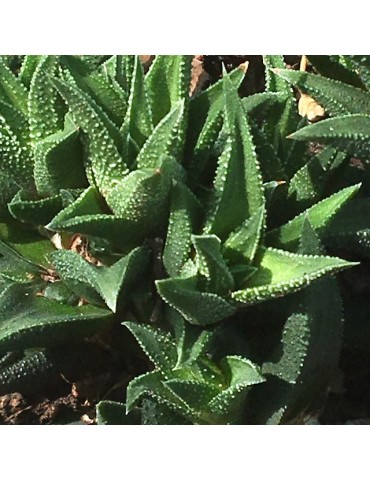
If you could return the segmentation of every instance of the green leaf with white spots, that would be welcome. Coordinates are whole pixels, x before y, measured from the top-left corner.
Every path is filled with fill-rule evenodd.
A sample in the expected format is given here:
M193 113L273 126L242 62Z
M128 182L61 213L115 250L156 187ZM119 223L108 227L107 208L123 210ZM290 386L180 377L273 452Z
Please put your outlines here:
M86 186L87 182L86 175L83 163L82 148L78 135L78 130L76 126L66 124L65 129L47 137L35 145L34 152L34 173L37 190L40 196L57 195L61 189L78 188Z
M232 298L239 302L247 304L254 304L269 299L280 297L299 290L303 288L324 275L335 273L358 264L353 262L349 262L335 257L304 255L295 254L280 250L261 247L256 254L255 264L258 268L257 272L248 279L246 288L236 291L232 293Z
M25 258L7 244L0 240L0 275L2 279L8 279L15 282L29 283L32 278L39 275L43 272L43 269L33 263Z
M220 296L212 293L196 291L193 286L193 278L175 278L171 279L156 280L157 289L161 297L172 307L181 313L187 321L195 325L207 325L216 323L232 315L237 310L234 306Z
M322 121L305 127L291 134L289 138L299 141L313 141L327 145L368 161L370 149L370 137L369 133L370 123L370 115L357 114L355 115L342 116L328 119Z
M253 116L258 115L263 113L267 110L272 106L281 100L283 94L273 91L265 91L267 92L258 93L248 96L242 99L242 103L244 110L248 116Z
M178 144L178 139L180 128L184 118L184 101L182 100L175 104L173 109L158 123L153 132L147 140L137 156L136 161L137 168L154 168L158 167L160 158L164 155L168 155L177 158L179 153Z
M246 262L250 265L253 261L256 253L261 241L261 237L264 229L265 213L264 207L260 207L256 212L237 229L233 232L230 235L225 241L222 248L223 256L231 262L234 263L241 263Z
M166 319L171 325L174 331L174 334L177 351L177 361L176 368L193 365L204 355L213 335L212 331L205 330L188 323L179 312L170 307L167 307L166 314Z
M180 276L181 270L188 258L191 246L191 236L197 223L201 210L201 206L196 198L190 190L181 182L177 182L172 189L170 204L170 213L165 244L162 257L164 265L168 274L172 277Z
M169 388L165 385L163 376L160 372L154 371L137 377L132 380L127 387L126 402L126 413L130 412L134 406L138 404L139 400L143 398L144 396L153 399L160 404L163 404L186 416L190 415L191 418L193 418L190 405L188 405L177 395Z
M28 109L27 104L28 94L26 89L19 79L13 74L2 59L0 59L0 98L4 101L11 104L14 108L20 111L23 115L27 116Z
M35 144L42 139L57 132L63 126L63 120L59 115L56 106L58 95L50 82L49 78L55 75L57 64L57 57L54 55L43 55L40 59L34 71L30 86L28 100L28 110L30 133L30 137L33 144Z
M167 371L171 371L175 366L177 362L177 351L176 346L172 339L171 335L157 328L147 325L140 324L132 322L124 322L123 325L125 325L135 337L141 347L156 367L162 371L165 376Z
M64 282L77 294L88 299L95 303L96 291L114 313L116 310L122 295L126 300L134 285L145 272L148 266L149 258L149 251L144 247L139 247L109 267L99 266L94 265L88 262L75 252L66 250L59 250L50 255L51 260L57 272Z
M154 123L156 125L169 113L180 100L184 100L189 97L190 76L192 56L186 55L157 55L154 60L145 78L145 86L147 90Z
M119 152L121 137L117 128L114 124L94 101L85 93L78 89L75 85L69 84L61 80L54 78L53 83L67 103L72 113L75 123L87 134L88 140L87 146L88 154L88 160L97 186L103 194L107 194L121 178L129 172Z
M18 284L14 284L3 293L0 298L0 353L5 353L12 350L22 350L26 348L43 347L63 344L71 339L78 340L94 334L108 326L112 320L110 311L92 306L73 307L41 297L35 296L35 287Z
M154 127L152 116L151 107L146 86L144 82L144 75L143 68L138 56L136 55L130 90L130 95L128 101L128 106L125 119L121 129L121 131L124 136L124 152L128 152L128 146L131 138L140 149L142 147L153 131Z
M214 189L210 204L208 216L205 228L205 233L213 233L223 239L239 226L259 208L264 204L263 185L252 137L241 102L235 89L229 79L225 77L224 82L225 106L225 119L228 136L225 148L219 160L214 185Z
M173 391L178 396L182 399L191 407L193 415L201 418L203 417L202 412L207 404L217 395L220 393L220 389L210 383L207 383L194 380L174 379L170 379L165 382L165 385Z
M185 147L185 159L190 158L189 167L189 181L195 184L202 173L205 169L208 161L213 152L214 146L222 127L225 98L223 91L223 81L222 79L217 82L191 99L189 103L189 110L187 136ZM245 76L246 69L244 64L227 74L228 77L236 89L237 89Z
M346 155L330 147L326 147L320 152L309 160L306 164L297 171L292 178L289 184L288 195L288 200L297 205L300 209L309 207L322 198L326 184L334 168L336 168L345 161Z
M55 250L53 243L47 238L43 237L37 232L29 228L29 225L26 226L14 221L9 221L6 223L0 223L0 239L12 248L23 257L31 262L44 267L49 267L48 255Z
M23 60L20 71L18 77L27 89L29 89L31 82L33 76L36 68L42 56L40 55L26 55Z
M295 384L301 372L307 352L307 348L310 340L310 319L308 315L304 313L292 314L287 320L282 334L281 345L281 351L279 360L275 362L267 362L263 364L262 369L263 374L276 376L289 383Z
M284 225L267 233L266 240L269 244L280 248L283 247L292 250L296 248L300 237L303 224L307 215L310 221L315 230L319 231L325 227L334 216L358 191L361 185L355 185L348 187L317 203Z
M156 169L150 168L132 171L111 190L110 194L106 198L107 202L117 217L128 220L139 226L143 229L143 235L151 233L157 228L162 226L166 221L169 209L169 198L172 185L173 169L173 164L169 159L165 158Z
M9 210L13 217L24 222L32 223L36 225L44 225L50 222L55 215L63 208L63 203L60 195L52 196L44 199L36 200L31 197L24 191L19 191L8 205Z
M297 86L302 92L311 96L332 116L352 114L370 114L370 95L366 92L360 89L347 84L318 75L305 72L289 70L278 69L274 70L275 74L288 83Z
M192 235L191 238L193 244L196 252L196 264L199 273L206 278L205 289L210 292L222 295L222 294L226 294L234 288L234 281L232 276L221 253L221 241L216 235Z

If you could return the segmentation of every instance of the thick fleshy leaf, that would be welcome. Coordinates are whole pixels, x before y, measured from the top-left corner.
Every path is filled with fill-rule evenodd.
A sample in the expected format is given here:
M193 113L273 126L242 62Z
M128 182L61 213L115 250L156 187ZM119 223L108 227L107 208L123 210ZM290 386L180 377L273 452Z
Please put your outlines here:
M173 156L175 159L178 155L178 142L179 130L184 118L184 102L183 100L174 105L174 107L158 124L140 151L136 159L137 168L155 168L159 166L159 161L162 156L165 155Z
M126 401L126 411L130 412L143 396L147 396L153 399L160 404L163 404L186 416L193 418L192 412L190 406L188 405L168 387L163 382L164 379L161 373L154 371L155 372L150 372L135 378L130 382L127 388Z
M265 91L267 92L257 93L249 96L242 99L243 108L247 115L252 116L262 113L273 105L281 100L282 94L277 92L271 91Z
M124 150L128 155L128 148L131 138L139 149L142 147L153 131L154 128L150 103L146 86L144 82L144 73L142 65L138 56L136 56L132 76L128 106L125 119L121 129L121 131L124 137Z
M95 102L85 93L72 84L67 83L61 80L54 78L53 83L67 103L71 111L75 121L88 136L88 156L90 164L96 184L101 191L105 194L109 192L114 186L119 181L128 173L128 169L121 156L118 150L121 141L121 137L119 131L113 123Z
M20 188L32 188L33 183L32 172L33 167L31 159L28 159L21 145L16 137L0 114L0 156L1 160L0 165L0 215L4 216L6 209L6 205L17 192Z
M191 239L196 251L196 263L198 271L202 276L206 277L207 281L205 287L209 292L221 294L226 294L234 288L234 281L232 276L221 253L221 241L216 235L192 235Z
M225 102L225 97L223 91L223 80L221 79L213 85L196 96L192 98L189 104L189 111L187 137L185 148L185 159L190 158L189 167L189 181L195 183L206 167L210 156L213 151L214 146L222 127L223 114ZM236 89L239 87L247 71L247 64L243 64L228 74L226 74Z
M167 306L166 319L173 327L175 335L178 360L177 361L176 368L193 365L205 352L213 335L212 331L205 330L190 324L184 320L183 316L177 311L170 307Z
M310 63L320 75L336 80L340 81L358 88L363 88L364 85L359 76L354 69L350 69L341 61L341 56L329 55L308 55L307 57ZM352 58L355 56L350 56L348 57Z
M117 217L130 221L143 231L143 235L149 234L159 227L163 226L167 219L169 208L169 202L172 185L172 179L175 174L176 166L172 159L168 158L164 158L159 162L159 166L155 169L151 168L132 171L112 189L107 199L108 203Z
M23 257L16 251L4 242L0 240L0 273L1 277L9 279L12 281L29 282L37 275L43 272L41 268Z
M65 283L76 293L89 298L91 289L97 292L112 311L116 311L120 293L126 297L133 285L144 272L149 260L149 251L143 247L139 247L131 252L110 267L102 267L96 266L88 262L75 252L66 250L60 250L53 253L50 257L56 270Z
M199 414L202 418L202 410L206 409L207 405L214 397L220 393L220 389L210 383L205 383L193 380L172 379L165 382L165 385L170 388L173 392L186 402L192 409L194 414Z
M250 264L252 263L259 246L264 227L265 210L261 206L250 218L243 223L243 225L233 232L231 234L224 243L223 248L223 253L224 257L234 263L240 262L238 263L246 262Z
M370 122L370 115L357 114L359 115L351 115L332 118L307 126L290 135L293 140L302 141L313 141L333 147L368 161L370 150L370 138L369 134ZM370 102L370 93L369 95L369 104Z
M226 146L219 160L215 179L213 196L210 203L210 207L205 229L205 233L213 233L223 239L239 226L259 208L264 204L263 185L252 136L242 105L235 88L226 76L224 82L225 106L225 119L228 136Z
M175 278L156 281L157 290L161 296L169 305L177 310L183 315L186 320L195 325L209 325L220 321L232 315L236 311L235 307L219 296L211 293L198 291L189 285L193 284L192 278Z
M310 338L310 326L311 318L306 314L301 314L292 314L287 320L283 332L281 342L281 350L280 358L275 362L267 362L263 364L262 369L263 374L268 375L274 375L289 383L295 384L297 380L304 364L305 359Z
M294 131L299 119L295 97L292 88L281 79L274 73L273 69L278 68L285 68L285 63L282 55L264 55L263 60L265 65L266 89L269 92L275 92L280 94L281 98L270 110L269 114L265 120L264 130L270 142L278 153L287 161L289 152L293 145L289 144L286 139L286 135Z
M165 245L162 257L167 272L171 277L180 276L180 272L187 259L190 252L191 242L191 234L193 233L199 214L202 208L198 201L191 191L181 182L177 182L172 189L170 205L170 214Z
M17 219L26 222L32 223L36 225L44 225L51 221L54 216L63 208L63 203L60 195L57 195L39 200L35 200L29 197L26 192L20 191L16 195L8 205L10 213Z
M48 257L49 254L55 250L55 247L51 241L47 238L43 237L38 233L27 226L24 226L18 222L9 222L5 223L0 223L0 239L12 248L23 257L31 262L48 268L50 264Z
M176 103L189 97L190 76L192 56L186 55L157 55L154 60L145 78L145 83L152 112L154 125L156 125L173 109Z
M361 185L355 185L341 190L329 197L314 205L302 213L286 224L278 228L267 233L266 238L269 245L273 245L277 247L283 247L294 251L298 243L306 216L308 216L310 222L315 230L319 231L325 227L334 216L357 192Z
M57 195L61 189L82 188L87 185L87 179L83 163L82 146L78 134L78 128L71 123L67 122L64 129L56 133L45 138L34 146L34 172L36 187L40 196Z
M140 418L138 414L134 414L137 412L132 412L127 415L126 410L125 404L113 401L107 400L101 400L96 406L96 421L98 425L135 425L140 424Z
M302 92L311 95L331 116L351 114L370 114L370 95L362 90L347 84L318 75L299 71L278 69L274 70L275 74L289 83L298 87Z
M4 353L11 350L20 350L28 348L43 347L62 344L67 341L82 339L96 333L109 325L112 320L111 311L92 306L76 307L66 305L37 296L34 287L18 284L14 284L3 293L0 298L0 352Z
M27 104L28 93L26 89L19 79L14 75L5 63L3 59L0 59L0 98L1 98L9 103L15 108L21 112L26 116L28 111Z
M177 360L177 351L176 346L172 339L171 335L157 328L152 327L148 325L140 324L132 322L124 322L123 324L128 328L135 337L141 347L157 368L161 370L164 376L175 367Z
M18 77L27 89L29 89L34 72L42 56L40 55L26 55L23 60L20 71Z
M256 255L255 264L258 268L257 272L247 280L247 288L233 292L232 297L239 302L249 304L254 304L269 299L280 297L299 290L326 274L331 274L358 264L354 262L349 262L335 257L303 255L295 254L280 250L261 247Z
M45 137L54 134L62 127L63 121L59 115L56 107L56 103L58 94L50 82L49 77L54 76L57 66L57 57L54 55L43 55L40 59L34 71L31 81L28 99L28 109L30 132L30 136L32 143L36 143Z
M330 147L326 147L296 172L289 184L288 196L292 203L297 204L300 210L310 206L321 199L323 194L326 183L332 172L333 167L337 168L346 158L345 154Z

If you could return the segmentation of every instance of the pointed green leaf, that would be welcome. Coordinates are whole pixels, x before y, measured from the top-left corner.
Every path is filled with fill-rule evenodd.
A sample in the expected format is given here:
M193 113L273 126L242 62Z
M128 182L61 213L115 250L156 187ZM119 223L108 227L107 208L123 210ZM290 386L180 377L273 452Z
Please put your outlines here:
M229 136L224 150L219 160L214 186L214 192L204 233L214 233L222 239L238 227L264 203L262 180L256 155L252 137L241 102L235 89L229 79L224 77L225 107L225 120Z
M0 59L0 97L3 96L3 100L7 99L10 104L15 108L27 116L27 100L28 94L26 89L19 79L13 74L2 59Z
M10 221L6 223L0 223L0 239L15 250L19 254L26 259L38 265L49 267L48 255L55 250L55 247L49 238L42 237L39 233L26 226L14 221Z
M43 347L61 344L67 341L82 339L96 333L107 326L112 320L110 311L92 306L74 307L35 296L34 288L18 284L14 284L0 296L0 352L4 353L11 350L21 350L26 348Z
M58 195L39 200L34 200L24 192L20 190L8 205L10 213L17 219L26 222L32 223L36 225L44 225L51 221L54 216L64 207L60 195Z
M331 169L333 165L339 165L345 160L346 155L330 147L326 147L311 159L302 167L298 170L292 178L289 185L288 195L293 202L298 204L300 209L311 206L314 202L320 200L322 197L326 183L331 173Z
M35 145L34 152L34 173L37 191L42 196L59 194L60 189L71 188L77 188L86 186L87 181L83 163L81 145L78 138L78 130L75 126L67 125L65 129L47 137Z
M260 243L262 232L263 234L265 213L264 207L260 207L250 218L243 223L243 225L233 232L229 236L224 243L223 248L223 256L234 263L241 263L247 261L250 265L254 258Z
M242 99L242 103L244 110L248 116L253 116L260 113L264 113L266 109L270 108L273 105L281 100L282 94L274 91L265 91L267 92L257 93L249 96Z
M209 383L204 383L193 380L173 379L165 381L165 385L170 388L173 392L185 401L192 409L194 414L199 413L202 418L201 411L206 409L207 405L216 395L220 393L220 389Z
M159 159L164 155L169 155L176 158L178 151L178 140L179 130L184 118L184 100L174 105L174 107L157 125L153 132L147 140L138 155L136 160L137 168L153 168L158 167Z
M232 315L235 311L235 307L230 304L221 297L215 294L204 292L200 292L188 286L194 282L189 282L189 278L173 278L175 279L156 280L157 289L162 298L172 307L179 311L183 315L186 320L195 325L206 325L218 322Z
M31 82L33 76L36 68L42 56L40 55L26 55L24 58L19 74L19 78L26 88L29 89Z
M370 149L370 138L369 134L370 122L370 115L350 115L340 117L332 118L307 126L290 135L293 140L304 141L313 141L327 145L344 151L352 155L368 160Z
M189 180L195 183L205 168L219 134L221 130L222 124L225 99L223 91L223 81L222 79L217 82L191 99L189 103L189 111L187 135L185 150L185 159L190 158L189 167ZM246 67L243 63L241 66L227 74L228 77L236 89L239 87L246 73Z
M133 408L143 396L148 396L156 401L160 404L163 404L173 409L179 413L192 418L191 409L185 402L163 383L163 377L161 373L154 371L155 372L150 372L135 378L129 384L127 388L126 401L126 413L130 412Z
M101 400L96 406L96 421L98 425L131 425L139 423L135 415L126 415L126 408L124 404L118 402L106 400Z
M148 94L144 80L144 74L142 65L138 56L136 56L131 85L126 116L121 130L124 135L132 138L138 147L141 148L152 133L154 128L152 117L151 107L149 101ZM127 143L130 139L126 137L124 140Z
M153 117L153 122L155 126L172 110L177 102L183 101L189 96L190 76L192 56L186 55L157 55L154 60L145 78L145 84L147 91Z
M101 191L105 194L109 192L114 186L118 182L127 174L128 170L118 150L121 138L119 132L103 111L95 103L88 95L80 90L75 86L55 78L54 77L53 82L68 105L73 115L75 121L87 135L89 140L88 144L89 160L96 184Z
M155 229L162 225L167 219L169 207L169 198L172 185L172 177L174 174L174 163L168 158L164 158L159 163L159 167L155 169L152 168L137 170L130 173L113 188L107 198L107 202L117 217L131 221L143 230L143 234L150 233Z
M172 277L179 276L181 269L188 258L190 252L191 242L191 235L197 221L201 207L197 199L192 193L182 182L178 182L174 186L171 193L170 215L169 220L165 245L162 257L164 265L168 274Z
M310 63L320 75L349 84L355 87L362 88L364 86L358 75L355 71L355 69L351 70L346 66L340 62L340 56L328 55L308 55L307 57ZM351 59L355 56L350 56Z
M283 331L281 343L282 343L281 350L282 348L281 357L275 362L267 362L263 364L262 369L263 374L268 375L274 375L287 382L294 384L297 380L304 364L305 359L310 338L310 317L306 314L292 314L287 320Z
M285 70L279 68L275 70L275 74L289 83L298 87L302 92L311 95L331 116L351 114L361 114L370 113L370 95L362 90L347 84L318 75L299 71Z
M214 293L223 294L227 293L234 288L234 280L229 270L221 253L221 242L217 236L213 235L192 235L191 239L196 251L196 261L198 272L207 279L206 289L209 291Z
M143 350L158 369L160 369L165 376L170 371L174 368L177 362L177 350L170 334L166 333L160 329L145 325L132 322L124 322L123 325L125 325L135 337L139 344Z
M91 298L91 289L97 292L103 299L109 308L115 312L120 293L127 295L133 285L144 272L149 259L149 255L147 249L143 247L139 247L131 252L110 267L100 267L89 263L76 253L72 251L64 250L60 250L53 253L50 257L57 272L66 284L75 292L84 297ZM94 295L92 295L92 302L94 299Z
M31 82L28 99L28 110L30 130L30 137L32 142L35 143L47 136L56 133L62 126L62 120L59 116L56 107L57 93L50 82L49 77L54 75L57 65L57 57L54 55L43 55L40 59L34 71Z
M233 292L232 297L237 301L242 303L253 304L269 299L280 297L299 290L303 288L315 280L327 274L332 274L349 267L357 265L357 263L345 261L335 257L303 255L295 254L280 250L269 248L266 249L261 247L257 253L255 263L258 267L257 272L247 280L247 288Z
M292 249L296 247L300 237L303 224L307 215L314 229L319 231L325 227L334 216L357 192L361 185L359 184L343 189L329 197L314 205L302 213L286 224L267 233L266 239L270 245Z

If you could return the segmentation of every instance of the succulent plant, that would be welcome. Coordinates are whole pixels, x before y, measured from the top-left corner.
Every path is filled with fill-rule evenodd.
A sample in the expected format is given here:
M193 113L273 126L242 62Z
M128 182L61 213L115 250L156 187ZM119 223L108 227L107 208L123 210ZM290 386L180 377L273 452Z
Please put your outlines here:
M12 388L20 368L24 377L37 378L37 364L41 372L69 371L70 367L52 353L65 346L82 352L87 345L99 350L102 337L110 339L109 349L126 362L141 356L135 342L124 352L129 329L156 368L131 380L127 388L126 407L108 401L98 404L98 422L202 423L286 422L313 406L325 394L341 348L342 319L340 294L331 275L358 264L325 253L333 237L347 235L346 213L364 198L352 200L361 187L359 181L332 187L353 146L342 148L344 140L328 141L329 146L316 153L304 139L306 133L337 119L328 119L294 132L305 123L298 115L292 83L312 95L308 74L285 70L281 56L266 56L266 92L240 99L237 90L246 73L246 65L222 76L221 80L195 96L189 97L191 56L157 56L146 75L138 57L114 55L106 58L77 56L24 56L18 74L5 58L0 59L0 215L0 283L1 295L0 352L4 360L0 373L6 388ZM243 326L256 315L266 315L276 303L278 319L265 338L243 338L233 352L233 337L243 336ZM337 105L336 90L324 89L325 109L333 105L333 113L346 113L346 97ZM336 308L325 308L326 295L331 295ZM222 346L219 333L223 328L230 343ZM366 92L355 90L365 109ZM360 137L357 148L364 153L367 143ZM352 217L352 235L359 232ZM319 315L319 304L325 314L324 322ZM356 123L358 115L345 117ZM269 398L267 407L259 398ZM331 348L324 346L332 338Z

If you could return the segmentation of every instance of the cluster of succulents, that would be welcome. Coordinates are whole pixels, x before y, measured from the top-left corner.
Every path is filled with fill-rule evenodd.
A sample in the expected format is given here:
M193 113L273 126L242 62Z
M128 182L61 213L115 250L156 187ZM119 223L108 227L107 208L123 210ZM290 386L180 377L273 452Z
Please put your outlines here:
M319 74L286 69L282 56L265 56L266 91L241 98L237 90L248 71L246 65L224 74L222 79L197 94L189 95L192 56L156 56L146 74L138 56L46 56L0 57L0 394L42 388L54 375L80 376L97 360L110 355L123 369L146 354L146 372L131 378L120 403L102 399L97 406L97 423L189 424L288 423L322 407L341 354L343 334L342 296L334 274L357 265L359 257L369 255L368 123L370 106L368 57L307 57ZM330 117L312 124L298 115L296 91L312 96ZM360 169L351 165L354 156L361 162Z

